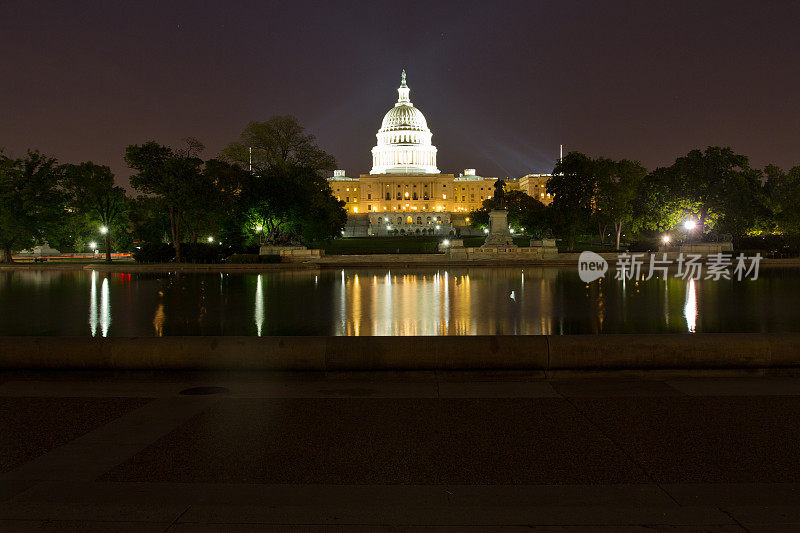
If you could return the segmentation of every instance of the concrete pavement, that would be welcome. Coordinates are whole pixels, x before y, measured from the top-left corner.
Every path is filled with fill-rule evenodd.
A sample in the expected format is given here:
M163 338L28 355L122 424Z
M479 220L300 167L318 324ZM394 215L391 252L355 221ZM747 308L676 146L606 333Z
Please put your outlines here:
M0 372L0 531L78 530L83 531L514 531L518 530L615 531L643 530L696 531L800 531L800 379L787 374L695 376L679 372L563 374L547 379L540 373L508 372L307 373L69 372L20 372Z

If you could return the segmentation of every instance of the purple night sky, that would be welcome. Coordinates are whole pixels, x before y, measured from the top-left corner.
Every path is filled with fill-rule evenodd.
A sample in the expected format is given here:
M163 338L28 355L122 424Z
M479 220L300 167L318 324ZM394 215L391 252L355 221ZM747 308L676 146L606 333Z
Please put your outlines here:
M726 144L749 156L757 167L772 162L784 167L800 164L800 2L685 2L681 1L595 2L548 1L414 2L330 2L108 2L6 2L0 20L3 82L0 86L0 143L10 155L21 155L28 146L68 162L87 160L110 165L124 185L129 174L122 157L125 145L152 140L176 146L182 137L195 136L207 145L206 157L212 157L251 120L265 120L275 114L294 114L351 176L370 171L370 151L384 113L394 104L401 68L407 69L412 101L424 112L439 150L438 166L445 173L474 167L483 176L512 176L551 171L559 146L606 157L639 159L649 168L669 163L692 148Z

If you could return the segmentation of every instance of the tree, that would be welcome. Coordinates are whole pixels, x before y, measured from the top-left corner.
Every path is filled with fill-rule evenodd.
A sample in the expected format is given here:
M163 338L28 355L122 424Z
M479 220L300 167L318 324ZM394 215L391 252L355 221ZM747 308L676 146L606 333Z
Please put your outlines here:
M245 231L249 231L258 226L262 228L264 240L269 243L284 244L328 238L338 236L346 223L346 213L343 208L344 203L335 199L325 179L314 170L306 167L292 166L283 168L269 168L260 175L251 174L245 182L241 197L244 205Z
M512 190L505 193L505 206L508 211L508 220L511 225L520 228L525 228L532 233L544 233L548 227L547 208L538 200L519 190ZM470 224L474 227L484 227L488 225L490 211L496 208L496 200L492 198L483 201L481 208L470 213Z
M152 243L165 242L170 230L169 219L163 216L165 209L163 201L160 197L141 195L130 200L128 216L129 222L129 230L135 242L144 243Z
M796 166L786 172L774 165L768 165L764 171L766 178L766 189L772 209L775 223L778 230L785 235L800 236L800 166Z
M679 157L671 167L655 169L643 182L637 202L641 228L667 230L688 218L697 220L701 232L710 229L743 235L755 227L760 217L766 216L766 209L764 192L759 180L760 172L750 168L748 157L735 153L730 147L709 147L704 151L694 149L685 156Z
M293 166L305 167L318 171L330 171L336 168L335 158L317 146L313 135L306 133L295 117L288 115L275 115L265 122L250 122L245 128L238 141L229 144L223 151L221 155L223 159L231 163L236 163L247 169L252 155L252 171L258 175L269 169L286 169Z
M65 196L61 188L61 171L55 159L43 155L37 151L28 151L25 157L20 159L13 159L0 152L0 246L3 252L3 262L13 263L12 252L32 246L44 240L47 232L65 217Z
M630 161L625 159L618 161L602 158L598 158L594 163L597 180L594 202L595 216L599 222L601 242L603 244L607 224L612 226L616 236L616 249L620 249L622 229L633 221L634 213L634 202L641 182L647 174L646 169L637 161Z
M554 222L562 234L566 237L568 250L573 250L575 245L578 231L587 226L593 208L592 204L597 182L594 161L584 154L577 152L570 152L557 163L553 171L553 175L548 181L546 187L547 192L555 196L551 206Z
M236 205L236 200L249 173L235 164L231 164L217 159L209 159L204 165L193 186L193 196L186 213L187 230L190 236L190 242L196 245L200 230L204 228L215 233L222 224L223 219L232 215Z
M183 153L173 151L171 148L150 141L142 145L131 145L126 148L125 159L129 167L137 171L130 179L132 186L138 191L161 198L169 214L171 239L175 252L175 262L181 262L181 230L187 211L196 207L198 202L203 200L202 192L198 194L197 184L203 182L202 166L204 162L194 154L191 146Z
M111 262L111 237L127 210L127 199L124 189L114 184L114 176L109 167L95 164L91 162L76 164L64 165L65 187L70 197L70 202L77 213L84 214L101 225L101 232L104 233L106 262Z
M267 122L252 122L245 128L238 141L230 144L222 151L221 158L225 161L246 167L252 155L252 172L244 179L239 202L239 211L244 235L252 240L255 236L255 228L262 227L261 237L268 242L277 244L322 239L339 236L346 222L345 204L335 199L322 172L336 169L336 159L316 145L314 136L307 133L294 116L272 116Z

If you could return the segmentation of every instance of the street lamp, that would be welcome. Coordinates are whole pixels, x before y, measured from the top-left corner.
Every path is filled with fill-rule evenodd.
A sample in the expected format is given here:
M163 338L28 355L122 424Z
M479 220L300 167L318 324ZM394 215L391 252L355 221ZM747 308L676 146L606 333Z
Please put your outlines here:
M662 242L665 244L669 244L671 240L670 236L668 235L663 235L662 238Z
M100 229L100 233L103 235L105 235L109 232L108 227L104 226L101 226Z
M209 244L210 243L213 243L214 239L213 240L213 236L208 236L207 240Z
M695 229L697 225L697 221L691 219L686 221L685 221L683 225L686 230L691 232L691 231Z

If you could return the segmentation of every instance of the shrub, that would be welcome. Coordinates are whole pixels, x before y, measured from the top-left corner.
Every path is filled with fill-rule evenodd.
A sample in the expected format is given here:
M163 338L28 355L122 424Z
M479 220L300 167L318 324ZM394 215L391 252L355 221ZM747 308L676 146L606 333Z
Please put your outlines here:
M182 258L183 262L194 263L219 263L222 258L222 251L218 245L203 243L192 244L190 243L182 243L181 248ZM159 263L174 262L175 258L174 248L171 244L159 243L144 243L132 252L133 259L137 262L144 263Z
M174 249L171 244L157 243L142 243L139 247L135 248L132 254L133 259L137 262L142 263L160 263L173 262L175 257Z
M221 262L222 256L222 251L219 245L207 243L190 243L183 244L181 249L184 262L197 263L217 263Z
M232 264L256 264L260 262L260 258L258 254L253 254L235 253L227 258L225 262Z

